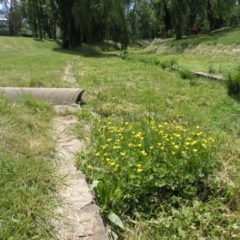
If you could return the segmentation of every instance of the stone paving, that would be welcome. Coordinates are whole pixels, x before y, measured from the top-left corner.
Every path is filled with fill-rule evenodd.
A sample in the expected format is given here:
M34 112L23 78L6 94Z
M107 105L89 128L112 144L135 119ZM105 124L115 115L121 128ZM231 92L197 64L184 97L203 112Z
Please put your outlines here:
M58 234L58 238L62 240L108 240L107 233L99 213L99 207L94 202L94 198L86 182L85 177L80 171L78 171L74 164L74 157L77 152L84 148L84 144L82 142L75 138L70 128L77 123L77 118L72 115L56 117L54 120L54 128L57 144L57 152L56 156L60 170L60 172L65 178L66 186L62 189L60 194L62 205L56 211L56 215L60 214L61 218L54 219L53 225ZM56 111L60 110L62 106L56 106Z

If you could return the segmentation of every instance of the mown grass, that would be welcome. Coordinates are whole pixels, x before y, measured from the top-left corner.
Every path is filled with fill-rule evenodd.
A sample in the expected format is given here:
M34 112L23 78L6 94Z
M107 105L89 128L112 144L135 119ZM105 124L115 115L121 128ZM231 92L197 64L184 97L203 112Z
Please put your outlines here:
M1 56L0 57L1 61L0 70L0 78L1 86L13 86L18 87L22 86L37 87L67 87L70 85L62 80L67 62L72 62L75 55L77 54L65 51L61 51L59 45L55 42L48 40L43 40L41 41L37 39L23 38L0 37Z
M78 133L89 145L85 153L78 154L77 163L87 176L90 184L94 183L93 187L103 214L106 224L110 224L113 231L118 232L120 239L149 239L149 235L156 239L212 239L216 238L231 239L239 239L239 213L237 209L239 196L238 190L239 184L238 170L239 118L240 110L238 102L228 96L225 84L201 79L181 79L177 73L168 71L162 66L156 63L155 59L163 60L156 54L149 55L139 50L141 61L134 59L126 61L118 56L115 52L91 56L82 56L76 61L75 70L77 74L79 85L86 89L84 100L86 104L79 116L80 123ZM176 140L177 132L168 133L167 140L155 135L151 129L152 121L156 126L167 124L176 124L180 127L184 127L184 123L188 122L188 129L196 129L199 125L201 130L195 134L207 134L214 139L214 150L209 148L208 163L215 167L205 166L210 172L206 175L201 173L200 167L194 167L190 170L193 165L189 162L187 166L191 168L182 172L183 163L189 159L193 160L193 157L182 157L187 152L180 147L190 143L185 135L181 135L181 142ZM206 151L193 147L191 153L198 153L199 162L203 163L208 158L202 156ZM113 227L112 221L122 229L121 219L125 227L123 231ZM185 185L182 181L185 177L192 180ZM174 57L180 55L173 53L173 57L169 58L170 64ZM201 178L193 180L194 173ZM112 212L116 214L120 219L113 217ZM176 185L178 181L184 189ZM204 142L199 145L204 148ZM87 124L87 128L82 127ZM113 239L115 234L112 232ZM133 142L138 140L142 142Z

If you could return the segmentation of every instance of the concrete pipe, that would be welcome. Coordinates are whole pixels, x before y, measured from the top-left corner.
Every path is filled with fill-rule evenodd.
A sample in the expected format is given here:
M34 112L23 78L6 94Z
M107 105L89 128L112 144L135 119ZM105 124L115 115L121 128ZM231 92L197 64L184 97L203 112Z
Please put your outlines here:
M14 87L0 87L0 93L1 93L8 99L15 101L19 100L23 95L31 95L36 98L41 100L45 100L53 104L54 105L67 105L80 102L84 90L79 88L28 88L22 87L18 88Z

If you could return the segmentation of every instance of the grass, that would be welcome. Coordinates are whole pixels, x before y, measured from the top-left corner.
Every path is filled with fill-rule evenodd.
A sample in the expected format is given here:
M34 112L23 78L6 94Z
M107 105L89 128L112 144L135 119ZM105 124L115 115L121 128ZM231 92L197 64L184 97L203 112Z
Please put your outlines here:
M1 47L1 54L0 79L2 87L7 86L13 86L18 87L22 86L41 87L69 87L69 84L63 81L63 76L66 64L67 61L71 62L74 57L76 57L76 53L71 54L71 52L61 51L59 46L55 42L48 40L43 40L41 41L37 39L34 40L30 38L21 38L21 37L12 39L11 37L0 37Z
M50 135L51 121L53 114L53 110L51 106L43 102L28 97L24 98L21 102L13 104L0 96L0 133L1 137L0 156L0 171L1 175L0 184L1 188L0 201L0 220L1 224L0 239L52 239L56 236L49 222L52 217L56 201L54 200L60 180L58 176L54 172L56 167L50 156L55 147Z
M129 49L131 59L124 60L118 57L115 52L92 56L82 56L76 61L75 70L79 85L86 89L84 97L85 104L83 113L79 113L79 135L89 144L87 151L78 155L77 162L86 175L96 194L98 203L101 207L105 223L111 226L113 231L111 237L114 238L116 232L122 239L149 239L149 233L157 239L211 239L215 238L234 239L239 237L239 213L234 206L238 204L238 196L239 179L237 172L240 166L237 159L239 139L239 103L228 96L226 86L221 83L199 79L181 79L177 73L164 70L159 62L167 60L156 54L149 55L143 50L138 50L134 53ZM183 127L186 121L189 125L189 129L195 129L200 125L202 134L207 134L215 140L213 149L207 154L209 158L208 163L213 164L213 168L206 165L206 169L210 171L208 177L199 173L200 167L193 167L194 171L189 169L180 173L183 162L194 157L185 158L178 152L186 152L181 147L188 142L186 136L181 134L181 141L177 143L173 132L168 133L170 138L169 143L151 131L151 121L157 125L174 124ZM198 153L199 160L192 161L202 163L208 159L202 155L207 152L194 147L191 152ZM181 59L182 55L173 52L168 62L181 63L177 58ZM85 135L82 130L84 123L91 127L91 136L87 127ZM184 181L184 176L191 180L185 185L180 179ZM137 141L136 134L143 138L141 143ZM195 172L201 179L193 180ZM177 175L182 177L178 180L182 183L177 186ZM164 143L165 150L159 151ZM112 213L117 214L113 220ZM153 153L153 149L159 149ZM186 164L191 168L192 164ZM183 190L180 186L185 186Z
M144 50L128 50L133 59L125 60L120 57L119 51L100 51L106 46L93 46L87 45L76 51L62 51L55 42L18 38L0 38L0 44L5 47L1 52L1 81L4 86L71 86L63 82L64 69L68 62L72 63L78 86L85 89L83 110L77 113L79 124L75 133L86 142L86 150L78 155L76 159L78 165L84 172L95 193L105 222L110 229L110 240L118 235L120 239L149 239L150 234L156 239L240 239L239 226L239 155L240 113L239 102L229 97L225 84L201 79L182 79L178 73L166 70L166 66L178 64L183 70L204 65L204 61L210 57L209 49L226 49L229 45L223 47L215 44L216 38L210 36L194 47L188 45L182 52L170 47L171 41L162 46L156 46L161 54L149 53ZM1 225L0 239L47 239L56 238L49 222L55 203L54 197L58 187L58 177L54 174L55 166L51 158L54 148L50 136L51 120L54 114L51 106L28 97L17 103L12 103L0 98L1 166L2 173L0 202L3 207L0 211ZM229 59L226 69L234 69L236 65L227 51L214 55L214 60L220 64L223 59ZM207 64L206 69L214 69L217 65ZM234 29L226 34L237 34ZM196 53L193 58L192 51Z
M194 71L201 71L208 72L211 70L218 74L222 74L226 77L230 71L232 71L236 68L236 64L239 60L239 40L239 28L226 28L220 29L208 35L201 35L192 37L184 38L179 41L175 41L174 39L160 40L154 42L146 49L146 53L150 53L153 52L158 54L154 57L157 57L162 60L168 60L175 59L180 65L182 67L190 69Z
M7 100L0 96L0 137L1 141L0 150L0 185L1 189L0 198L0 239L57 239L54 230L51 226L50 222L54 215L54 210L57 204L57 193L62 181L56 171L57 167L54 161L55 144L51 135L52 127L52 119L54 115L53 107L45 102L26 96L20 101L16 103ZM0 54L1 64L0 69L1 75L0 80L2 86L69 86L63 80L64 69L68 62L71 62L76 55L69 53L62 53L57 51L59 48L57 43L45 40L41 41L25 38L20 38L0 37L0 43L1 47Z

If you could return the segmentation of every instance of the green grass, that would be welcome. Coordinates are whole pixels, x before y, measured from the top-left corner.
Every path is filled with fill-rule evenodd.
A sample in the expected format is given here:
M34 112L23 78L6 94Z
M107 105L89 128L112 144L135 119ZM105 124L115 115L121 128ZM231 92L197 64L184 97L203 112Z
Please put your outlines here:
M210 239L222 237L229 239L239 238L238 224L239 213L233 206L238 206L238 196L239 178L237 174L239 167L237 160L239 139L239 116L240 112L239 103L228 96L226 86L221 83L199 79L181 79L177 73L165 70L155 60L163 61L157 54L150 55L138 50L129 61L119 58L115 52L91 56L82 56L76 61L75 68L78 78L79 85L86 89L84 96L84 112L78 114L80 123L78 130L79 134L89 145L85 153L79 154L77 162L86 175L90 183L94 182L94 189L106 223L111 225L112 229L120 235L120 239L149 239L149 233L157 239ZM155 121L157 125L175 123L181 126L187 121L191 130L200 125L202 134L208 134L215 139L215 148L208 153L209 163L214 164L215 160L221 163L220 170L216 167L205 166L210 171L208 176L200 180L193 180L193 174L199 174L201 167L193 167L194 171L187 170L180 173L183 166L181 162L193 157L183 158L179 152L172 149L177 142L172 139L165 147L169 152L162 156L160 152L151 153L151 147L157 148L158 143L163 144L164 140L157 136L149 130L150 121ZM121 228L121 219L125 226L125 231L118 230L111 224L112 218L108 218L112 211L120 218L115 217L116 224ZM180 179L189 178L191 183L180 183L186 188L182 189L172 179L177 180L178 175ZM142 132L143 136L142 143L134 143L133 132L137 133ZM203 163L207 158L203 157L204 151L193 148L200 158L199 162ZM83 124L92 125L89 137L89 128L83 133ZM170 55L169 62L174 62L178 53ZM160 180L161 184L153 185ZM181 65L181 61L177 60L177 64ZM168 135L174 138L174 133ZM128 128L133 125L133 130Z
M27 97L18 103L12 103L0 96L0 133L1 137L0 156L0 171L1 175L0 182L1 191L0 198L0 220L1 224L0 239L50 239L55 237L54 231L51 227L50 223L56 203L55 197L60 183L60 179L55 172L56 167L50 156L55 147L50 135L51 123L51 119L53 115L53 110L51 106L43 102Z
M22 38L0 37L1 55L0 78L1 86L13 86L17 87L24 86L28 86L35 87L33 86L56 87L65 87L69 86L63 79L64 70L67 62L72 60L78 54L65 51L61 51L59 46L56 42L44 40L41 41L37 39L26 38Z
M179 41L172 39L161 40L155 41L146 49L146 53L150 53L153 52L158 54L155 57L159 57L160 61L166 60L170 60L174 59L178 62L180 66L194 71L201 71L208 72L212 69L215 73L222 74L226 77L229 71L233 71L236 67L236 62L239 62L239 28L224 28L207 35L202 35L186 37Z
M0 185L1 189L0 198L0 239L19 239L23 240L34 239L55 239L56 235L50 223L51 220L54 215L54 210L57 204L57 193L62 181L57 173L57 167L53 160L55 148L55 144L51 135L52 129L52 119L54 115L53 107L45 102L39 101L29 97L25 97L17 103L9 102L0 95L0 137L1 141L0 150ZM58 44L52 41L42 41L26 38L20 38L0 37L0 58L1 63L0 70L1 74L0 78L1 86L39 86L70 86L63 82L64 69L67 63L72 61L76 54L66 53L59 52Z
M111 228L110 239L117 233L120 239L148 239L151 235L156 239L240 239L239 224L239 161L240 108L239 102L228 96L227 87L222 83L200 79L182 79L178 73L167 70L165 66L176 65L189 70L219 69L220 64L223 73L236 68L237 62L231 58L239 59L237 55L231 55L228 51L239 46L221 46L215 44L216 38L208 36L201 43L190 46L191 40L183 51L178 51L176 47L170 46L172 39L160 46L156 46L159 53L149 53L145 50L128 50L133 59L123 60L119 52L101 51L109 49L105 46L86 45L76 51L66 51L60 50L57 43L50 41L39 41L21 38L0 38L1 52L1 82L3 86L52 86L61 87L70 85L63 82L64 69L68 62L72 63L78 86L85 89L83 109L77 113L79 125L76 129L76 134L87 142L87 149L78 155L76 160L79 167L84 171L90 184L94 182L93 188L105 222ZM50 139L51 120L54 114L51 106L28 97L17 103L12 103L0 98L1 162L1 186L0 202L3 207L0 211L1 226L0 239L9 239L14 232L12 239L50 239L55 237L49 221L55 204L54 196L58 188L58 177L54 173L55 167L51 158L54 147ZM218 35L217 41L229 39L237 33L234 29L223 36ZM210 54L208 49L221 50L221 54ZM211 58L216 62L204 63ZM223 59L227 60L226 66L222 63Z

